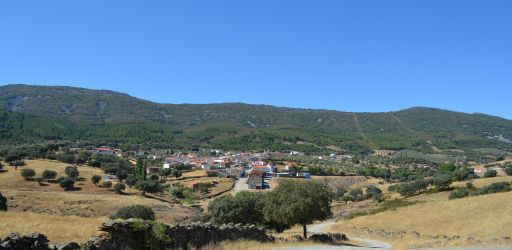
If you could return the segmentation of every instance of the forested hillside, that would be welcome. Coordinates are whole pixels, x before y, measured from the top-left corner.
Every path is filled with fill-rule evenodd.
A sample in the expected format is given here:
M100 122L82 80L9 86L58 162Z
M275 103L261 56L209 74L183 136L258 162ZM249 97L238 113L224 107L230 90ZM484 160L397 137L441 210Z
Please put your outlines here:
M17 143L46 140L75 140L109 144L116 143L151 144L166 147L205 147L248 150L258 149L313 151L348 151L367 152L373 149L410 149L427 150L431 144L438 148L469 148L492 147L506 149L512 148L512 121L483 114L469 114L429 108L413 108L395 112L375 113L355 113L326 110L296 109L262 105L251 105L239 103L205 104L161 104L143 100L124 94L106 90L96 90L68 87L18 85L0 86L0 125L2 142Z

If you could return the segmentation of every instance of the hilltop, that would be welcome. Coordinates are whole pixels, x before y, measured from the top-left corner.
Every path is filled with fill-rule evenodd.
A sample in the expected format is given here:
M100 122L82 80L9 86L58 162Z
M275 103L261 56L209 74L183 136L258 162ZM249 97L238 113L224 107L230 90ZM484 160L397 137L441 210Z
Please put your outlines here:
M432 108L416 107L395 112L359 113L328 110L300 109L238 103L200 104L162 104L136 98L125 94L107 90L95 90L71 87L54 86L7 85L0 87L0 135L11 143L31 142L45 140L77 140L108 144L123 143L139 144L148 143L179 147L203 147L246 150L291 150L324 152L333 151L368 152L373 149L414 149L420 151L430 151L432 145L439 149L462 148L466 149L481 148L495 148L508 150L512 148L512 121L484 114L469 114Z

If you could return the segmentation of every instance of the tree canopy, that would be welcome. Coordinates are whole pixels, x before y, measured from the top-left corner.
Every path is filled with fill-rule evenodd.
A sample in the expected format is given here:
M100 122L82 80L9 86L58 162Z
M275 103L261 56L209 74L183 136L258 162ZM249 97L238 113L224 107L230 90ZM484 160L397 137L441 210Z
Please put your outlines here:
M264 209L264 217L269 221L274 221L278 223L292 226L295 225L302 225L304 237L307 238L307 230L306 225L318 220L324 220L333 215L330 206L333 195L331 189L327 186L318 182L313 181L293 180L281 180L276 189L267 194L266 205Z

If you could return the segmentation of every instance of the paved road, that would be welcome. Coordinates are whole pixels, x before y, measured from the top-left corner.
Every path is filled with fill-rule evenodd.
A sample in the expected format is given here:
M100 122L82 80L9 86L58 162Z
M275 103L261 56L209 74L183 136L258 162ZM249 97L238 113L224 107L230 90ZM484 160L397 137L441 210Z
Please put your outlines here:
M247 183L248 178L239 178L239 179L235 181L235 185L233 189L233 193L237 194L235 193L242 191L247 190L249 189Z
M359 242L361 246L339 246L325 245L321 245L290 247L280 248L286 250L360 250L391 249L392 247L390 244L374 240L351 237L349 239ZM312 233L325 233L327 228L335 224L334 220L312 225L308 227L308 231Z

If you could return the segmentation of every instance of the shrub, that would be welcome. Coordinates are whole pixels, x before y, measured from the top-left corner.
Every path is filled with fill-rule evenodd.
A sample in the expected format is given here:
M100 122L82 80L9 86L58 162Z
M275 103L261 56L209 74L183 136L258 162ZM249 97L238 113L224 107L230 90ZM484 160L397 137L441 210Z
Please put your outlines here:
M353 189L348 193L352 196L362 196L363 194L363 190L360 188L357 188Z
M437 190L441 191L449 189L452 182L452 176L448 174L439 174L441 175L436 175L434 178L433 183Z
M486 171L484 175L485 178L496 177L497 175L497 171L495 170L491 170L493 169Z
M504 182L497 182L481 188L478 192L479 195L486 194L502 192L511 190L510 183Z
M138 181L137 177L136 177L132 175L131 175L127 177L126 182L130 187L134 186L137 182Z
M474 190L475 188L476 187L472 184L474 183L468 182L466 184L466 188L470 190Z
M182 172L177 170L173 170L171 173L176 179L182 176Z
M7 198L5 197L0 193L0 211L7 211L8 206L7 205Z
M116 183L113 188L116 193L120 194L124 193L123 192L126 188L126 186L124 184L120 183Z
M74 179L68 177L64 177L66 178L63 178L59 181L59 185L66 191L73 189L74 187L75 182Z
M131 205L133 206L129 206L121 208L111 217L114 219L125 219L136 218L144 220L154 220L155 218L155 214L153 210L150 207L141 205Z
M163 187L156 181L148 181L138 180L134 187L143 192L143 195L145 195L145 192L154 193L162 192L163 191Z
M181 199L185 198L185 187L181 186L174 186L171 191L171 194L175 197L179 199Z
M74 179L75 179L79 176L79 172L77 167L75 166L69 166L65 168L65 172L68 177Z
M21 171L21 176L25 178L25 180L29 180L33 178L36 174L36 172L32 169L31 169L26 168Z
M57 176L57 172L52 170L44 170L42 173L42 177L43 179L48 181L56 178Z
M150 180L154 181L159 180L159 176L158 175L154 175L154 174L150 176Z
M456 199L463 198L469 195L469 192L466 190L457 190L450 192L449 197L450 201L452 199Z
M23 166L25 166L26 165L24 161L22 160L16 160L12 162L12 165L16 167Z
M112 187L112 182L110 181L105 181L102 183L102 187L108 188L108 189Z
M506 174L510 176L512 176L512 165L507 166L505 169L504 168Z
M91 182L96 186L100 181L102 178L101 176L97 175L93 175L91 178Z

